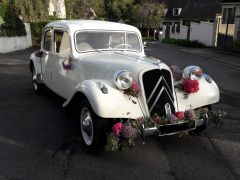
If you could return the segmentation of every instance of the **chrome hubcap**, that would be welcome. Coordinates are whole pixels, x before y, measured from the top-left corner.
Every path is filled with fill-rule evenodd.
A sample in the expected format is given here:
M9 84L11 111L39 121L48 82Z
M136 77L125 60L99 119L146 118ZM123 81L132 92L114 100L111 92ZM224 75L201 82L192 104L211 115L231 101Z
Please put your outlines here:
M81 131L83 138L83 139L87 145L91 145L93 138L93 125L91 115L89 110L87 109L89 108L84 107L83 109L82 107L80 119L81 127Z
M32 76L33 85L35 90L39 89L38 88L38 86L36 82L36 76L35 69L33 69Z

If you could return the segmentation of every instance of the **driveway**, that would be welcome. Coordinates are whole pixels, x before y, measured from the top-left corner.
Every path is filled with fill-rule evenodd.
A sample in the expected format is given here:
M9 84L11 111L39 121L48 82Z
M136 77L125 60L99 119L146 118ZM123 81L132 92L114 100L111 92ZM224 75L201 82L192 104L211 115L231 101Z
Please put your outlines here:
M113 152L107 151L98 156L90 156L84 152L79 142L76 129L70 115L61 107L63 100L51 92L47 90L45 94L41 96L34 94L31 83L31 79L28 65L29 61L30 50L21 51L9 54L0 54L0 124L0 179L42 180L83 179L108 179L112 180L129 179L137 179L190 180L194 179L203 180L210 180L215 179L230 180L239 179L240 175L239 145L240 141L239 97L240 91L239 70L216 62L204 57L183 51L182 48L156 43L149 46L147 52L152 56L158 57L169 65L176 64L183 68L184 66L194 64L199 65L209 74L215 79L220 88L222 95L221 102L213 107L217 110L224 109L229 113L224 126L221 128L216 127L212 124L210 128L201 136L188 136L184 138L179 138L178 136L160 137L148 137L144 146L137 140L136 148L119 152Z

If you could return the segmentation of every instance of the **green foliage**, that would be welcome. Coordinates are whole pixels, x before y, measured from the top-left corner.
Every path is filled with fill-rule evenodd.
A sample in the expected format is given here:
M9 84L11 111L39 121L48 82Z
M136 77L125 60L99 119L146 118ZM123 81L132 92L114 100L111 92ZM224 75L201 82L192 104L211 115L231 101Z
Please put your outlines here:
M15 7L18 12L22 17L25 23L26 22L38 22L45 21L46 17L48 17L48 12L49 0L13 0Z
M97 16L97 17L95 18L100 19L104 18L105 13L104 10L104 0L65 0L65 3L67 19L84 19L88 18L90 12L90 14L92 13L91 11L92 9Z
M164 12L165 7L164 4L158 3L149 3L145 2L147 3L138 4L134 5L132 9L132 20L138 27L142 26L150 29L151 28L158 29L163 18Z
M105 0L104 2L104 6L108 19L112 21L116 21L123 20L125 22L129 21L131 16L129 15L132 10L133 6L134 0L120 0L122 1L116 0Z
M186 47L191 47L200 48L205 46L197 41L192 41L180 39L168 38L166 38L161 41L164 43L173 44Z
M211 111L209 112L208 113L209 118L210 118L216 125L221 127L224 123L224 118L226 117L227 113L224 111L219 111L217 112Z
M43 29L48 22L36 22L34 23L30 23L32 36L33 44L34 45L40 45L42 32Z
M10 37L15 36L25 36L26 34L25 26L24 25L22 21L19 17L16 11L15 7L6 0L5 0L1 2L0 11L0 15L2 19L1 21L2 21L0 25L0 36L6 36Z

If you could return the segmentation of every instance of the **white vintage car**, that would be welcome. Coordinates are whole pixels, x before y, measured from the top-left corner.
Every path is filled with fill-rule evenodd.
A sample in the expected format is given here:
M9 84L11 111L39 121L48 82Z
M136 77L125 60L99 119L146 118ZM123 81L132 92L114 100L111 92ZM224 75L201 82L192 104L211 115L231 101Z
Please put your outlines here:
M45 85L57 94L66 99L64 107L71 105L76 108L79 123L84 146L90 151L104 148L106 144L107 132L111 127L114 121L128 119L136 119L142 117L150 117L157 112L161 116L171 113L204 107L209 107L210 105L219 101L219 89L213 80L208 76L204 74L195 77L199 83L199 91L186 97L184 92L174 87L178 83L173 78L173 74L168 66L159 60L145 55L140 31L136 28L132 26L124 24L103 21L87 20L63 20L52 22L47 24L43 31L41 45L41 49L31 54L30 61L30 69L32 73L33 86L36 93L40 93ZM207 119L197 119L194 127L178 125L179 123L170 126L164 125L168 128L158 127L145 127L143 133L148 134L169 135L194 129L207 126ZM131 87L133 80L139 84L139 95L130 97L123 91ZM187 68L183 72L185 76L191 75L200 68L192 66Z

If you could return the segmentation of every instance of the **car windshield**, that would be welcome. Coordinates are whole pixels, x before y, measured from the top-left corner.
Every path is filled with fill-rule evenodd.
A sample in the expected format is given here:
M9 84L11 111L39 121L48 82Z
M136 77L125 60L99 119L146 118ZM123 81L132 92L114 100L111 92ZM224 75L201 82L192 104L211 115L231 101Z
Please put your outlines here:
M92 51L99 50L121 50L136 51L140 51L140 43L139 38L137 34L132 32L116 32L106 31L102 32L88 31L81 31L83 32L78 32L75 37L76 39L76 49L80 52Z

